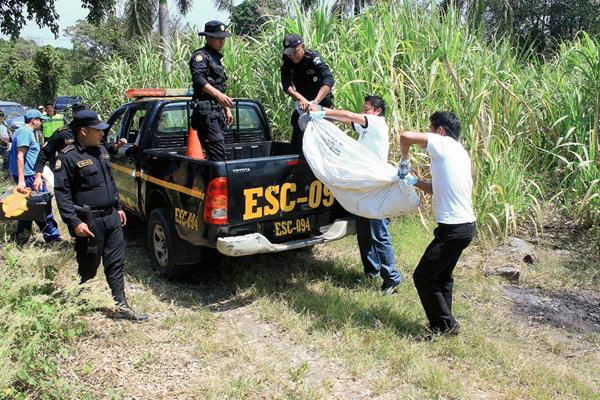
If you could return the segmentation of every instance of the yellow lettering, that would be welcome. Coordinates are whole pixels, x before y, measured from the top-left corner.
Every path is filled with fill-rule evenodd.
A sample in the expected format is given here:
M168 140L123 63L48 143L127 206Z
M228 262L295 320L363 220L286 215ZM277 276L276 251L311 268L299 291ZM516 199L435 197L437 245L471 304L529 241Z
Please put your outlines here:
M323 204L325 207L329 207L333 204L335 199L333 195L329 189L328 190L327 186L323 185L323 193L324 195Z
M265 216L276 215L279 211L279 202L277 198L273 195L279 193L279 186L268 186L265 191L265 198L269 205L264 207L263 210Z
M321 203L322 187L323 186L321 182L317 180L316 180L311 183L309 190L309 205L311 208L315 208L319 207L320 203Z
M244 189L245 203L245 211L243 215L243 220L258 218L262 217L262 208L257 207L258 202L258 198L263 196L263 187Z
M295 206L296 202L295 200L288 201L288 192L296 192L296 184L294 183L287 182L281 185L280 207L283 212L289 212L293 210Z

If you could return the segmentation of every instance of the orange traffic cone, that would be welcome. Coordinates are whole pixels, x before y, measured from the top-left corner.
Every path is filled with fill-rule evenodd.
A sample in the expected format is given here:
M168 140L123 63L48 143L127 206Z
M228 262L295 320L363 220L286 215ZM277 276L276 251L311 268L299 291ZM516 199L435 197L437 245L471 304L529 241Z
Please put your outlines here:
M201 144L196 130L192 128L191 123L188 128L188 139L187 143L186 156L197 159L205 159L203 152Z

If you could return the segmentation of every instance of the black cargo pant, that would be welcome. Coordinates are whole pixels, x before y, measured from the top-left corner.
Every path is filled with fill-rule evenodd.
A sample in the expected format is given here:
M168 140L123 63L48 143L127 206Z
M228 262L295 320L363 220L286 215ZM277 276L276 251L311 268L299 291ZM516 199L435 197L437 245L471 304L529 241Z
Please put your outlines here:
M413 274L414 283L428 319L430 328L435 331L445 332L455 327L457 323L452 314L453 271L462 252L470 243L476 232L476 223L468 223L451 225L447 224L439 224L434 231L434 238L427 248Z
M113 297L117 303L126 303L124 288L124 268L126 252L124 236L119 215L116 209L102 213L95 213L91 223L90 229L96 237L90 238L76 237L75 246L76 256L78 264L78 272L83 283L95 277L101 261L103 263L105 275Z
M220 106L212 105L210 106L196 106L192 114L192 128L198 132L199 137L202 147L206 154L208 160L217 161L224 161L226 157L225 153L224 130L226 126L225 110Z
M304 133L299 126L298 119L299 121L299 114L296 109L292 114L290 121L293 129L291 142L292 150L293 154L302 154L302 147L303 137ZM324 107L331 108L332 106L332 99L329 97L327 97L321 101L320 105Z

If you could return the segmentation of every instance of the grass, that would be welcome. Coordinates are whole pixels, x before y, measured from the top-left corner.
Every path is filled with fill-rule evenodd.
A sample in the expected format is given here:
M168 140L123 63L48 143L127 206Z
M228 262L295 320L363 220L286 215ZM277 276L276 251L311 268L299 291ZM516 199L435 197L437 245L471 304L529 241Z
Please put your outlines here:
M423 341L425 318L410 275L431 237L431 225L424 226L416 216L397 219L391 224L394 246L404 282L397 294L389 297L380 296L378 282L362 281L362 269L354 236L309 250L229 260L194 284L162 281L150 270L140 228L131 225L128 231L127 290L133 306L152 315L148 324L117 323L88 308L112 304L101 272L85 293L93 306L82 307L67 293L76 286L75 264L69 249L49 250L39 243L20 249L8 244L0 252L7 265L2 267L3 359L10 361L0 366L5 398L187 398L199 394L208 399L270 398L305 399L374 397L415 399L524 398L594 398L599 389L598 334L579 334L516 319L501 291L504 281L483 277L482 271L492 244L481 242L472 245L456 270L455 313L464 328L460 337ZM561 265L550 250L537 252L540 260L526 275L525 284L559 290L597 287L597 278L583 279L594 267L594 261L581 258L580 269L566 269L568 259ZM52 295L57 287L67 287L67 291Z

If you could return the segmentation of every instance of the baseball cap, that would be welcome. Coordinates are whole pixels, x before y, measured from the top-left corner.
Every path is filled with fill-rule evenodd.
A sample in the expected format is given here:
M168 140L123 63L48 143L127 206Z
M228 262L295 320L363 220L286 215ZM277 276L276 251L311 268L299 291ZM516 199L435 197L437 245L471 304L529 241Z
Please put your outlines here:
M284 44L283 54L286 55L291 55L295 49L295 48L301 44L303 44L303 40L302 39L299 35L295 34L289 34L284 37L283 46Z
M24 118L27 121L32 120L30 119L37 118L43 120L48 120L48 118L47 117L42 115L42 113L38 110L34 109L30 109L25 113Z
M95 111L89 110L82 110L75 113L73 119L73 124L80 127L89 127L97 129L104 130L110 126L105 122L100 120L98 115Z

